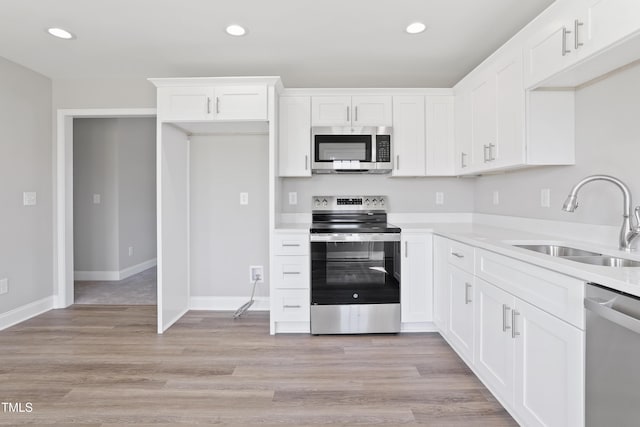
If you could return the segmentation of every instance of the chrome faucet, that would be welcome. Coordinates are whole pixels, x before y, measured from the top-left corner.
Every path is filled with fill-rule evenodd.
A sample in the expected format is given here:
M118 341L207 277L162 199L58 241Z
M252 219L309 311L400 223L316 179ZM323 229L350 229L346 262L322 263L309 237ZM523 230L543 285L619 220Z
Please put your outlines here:
M623 221L619 236L619 247L621 250L630 251L634 250L632 246L635 239L640 236L640 206L636 206L634 211L635 217L635 226L631 217L631 209L632 201L630 191L626 184L614 177L606 175L592 175L583 179L574 186L571 191L564 204L562 209L567 212L574 212L578 206L577 199L577 195L580 189L586 184L593 181L600 180L611 182L620 188L623 193L624 198L623 203Z

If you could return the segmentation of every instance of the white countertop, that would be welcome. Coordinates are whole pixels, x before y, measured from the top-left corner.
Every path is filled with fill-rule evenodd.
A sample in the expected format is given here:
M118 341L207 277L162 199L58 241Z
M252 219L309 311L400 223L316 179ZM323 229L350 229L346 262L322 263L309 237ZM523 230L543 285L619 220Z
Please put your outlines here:
M455 223L429 222L393 222L405 232L429 232L473 246L500 254L577 278L586 282L594 282L636 296L640 297L640 267L610 267L585 264L552 256L513 246L515 244L557 244L609 255L640 261L640 253L636 252L630 253L618 250L613 246L608 246L561 237L554 235L509 228L502 228L469 222ZM311 224L306 223L283 223L278 225L276 232L307 232Z

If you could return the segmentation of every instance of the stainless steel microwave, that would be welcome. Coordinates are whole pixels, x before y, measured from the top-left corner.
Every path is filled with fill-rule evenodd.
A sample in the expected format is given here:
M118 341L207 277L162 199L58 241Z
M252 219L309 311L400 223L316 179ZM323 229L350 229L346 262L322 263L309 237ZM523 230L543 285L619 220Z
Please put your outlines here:
M392 169L393 147L392 142L392 127L312 127L312 173L389 173Z

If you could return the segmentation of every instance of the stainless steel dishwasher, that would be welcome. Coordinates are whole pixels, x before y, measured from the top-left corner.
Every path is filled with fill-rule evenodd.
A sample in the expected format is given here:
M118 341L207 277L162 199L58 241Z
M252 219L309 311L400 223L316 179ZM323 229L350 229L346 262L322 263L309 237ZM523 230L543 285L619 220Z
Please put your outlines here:
M585 303L586 313L586 427L614 426L619 427L637 427L640 423L640 299L596 284L586 284Z

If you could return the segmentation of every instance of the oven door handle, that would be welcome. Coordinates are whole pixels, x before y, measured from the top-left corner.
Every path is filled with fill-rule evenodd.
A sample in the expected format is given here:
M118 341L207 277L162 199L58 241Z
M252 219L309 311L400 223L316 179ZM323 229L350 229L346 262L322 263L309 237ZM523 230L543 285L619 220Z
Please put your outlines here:
M326 234L324 233L310 234L310 242L369 242L373 241L390 242L400 242L400 233L332 233Z

